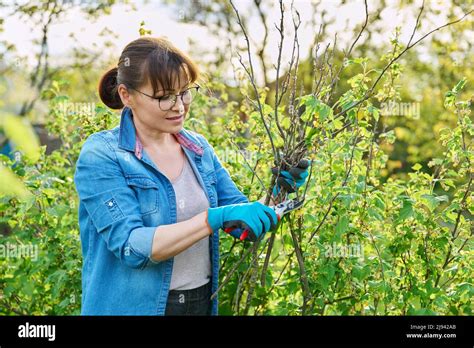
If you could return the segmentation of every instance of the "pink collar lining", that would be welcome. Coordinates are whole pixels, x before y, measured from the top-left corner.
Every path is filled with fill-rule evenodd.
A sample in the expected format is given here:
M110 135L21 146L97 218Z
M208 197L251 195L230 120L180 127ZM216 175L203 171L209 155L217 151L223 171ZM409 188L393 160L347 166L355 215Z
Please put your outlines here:
M178 142L178 143L199 155L202 156L203 152L203 149L187 138L182 134L180 133L176 133L178 134L173 134ZM138 159L142 159L143 146L140 140L137 132L135 132L136 136L135 151L135 155Z

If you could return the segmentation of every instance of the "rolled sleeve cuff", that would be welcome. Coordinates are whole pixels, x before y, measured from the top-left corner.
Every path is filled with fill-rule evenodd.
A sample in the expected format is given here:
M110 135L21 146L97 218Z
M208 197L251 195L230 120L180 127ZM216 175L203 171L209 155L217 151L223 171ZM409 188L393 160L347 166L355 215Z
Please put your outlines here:
M152 248L155 230L156 230L156 227L141 227L133 230L129 238L129 245L133 253L150 261L154 263L159 263L156 261L152 260L151 256L152 254Z

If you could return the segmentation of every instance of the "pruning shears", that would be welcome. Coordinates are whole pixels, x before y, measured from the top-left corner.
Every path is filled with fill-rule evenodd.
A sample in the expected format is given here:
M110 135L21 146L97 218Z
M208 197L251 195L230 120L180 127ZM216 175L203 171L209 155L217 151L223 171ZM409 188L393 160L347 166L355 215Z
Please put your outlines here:
M274 206L269 206L269 208L273 209L277 216L279 223L282 217L282 216L303 206L304 200L288 199ZM257 239L254 233L250 230L237 222L233 221L231 226L224 226L224 230L227 234L239 229L244 231L240 236L240 240L245 240L247 237L249 241L254 241Z

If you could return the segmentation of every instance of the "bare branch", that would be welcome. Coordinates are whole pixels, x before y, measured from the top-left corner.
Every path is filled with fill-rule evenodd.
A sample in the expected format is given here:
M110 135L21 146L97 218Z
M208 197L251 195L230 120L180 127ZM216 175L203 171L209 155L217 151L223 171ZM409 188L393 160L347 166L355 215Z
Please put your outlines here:
M275 93L275 104L274 109L275 121L278 129L282 138L285 139L285 134L279 122L278 114L279 98L279 77L281 65L281 60L282 52L284 41L284 14L283 1L279 0L280 10L281 15L280 20L280 27L277 28L280 34L280 40L278 44L278 54L276 70L276 75L275 82L276 80Z
M366 27L368 22L369 17L368 13L368 9L367 0L364 0L365 12L365 21L358 35L350 47L348 51L346 56L348 57L351 53L356 43L357 43Z
M471 10L462 16L462 17L438 27L432 30L417 40L412 44L406 46L406 48L388 63L381 72L374 83L365 94L361 99L351 106L346 109L341 111L334 116L336 117L344 114L348 111L362 103L371 97L375 88L385 73L391 66L395 62L401 57L410 49L415 46L420 42L433 33L441 29L446 27L457 23L461 21L466 17L471 14L474 10Z
M417 29L421 15L423 11L424 7L424 0L423 0L419 13L416 20L415 26L414 26L412 34L408 42L407 46L410 46L411 43Z
M258 51L257 54L260 60L260 63L262 67L263 73L264 82L265 86L269 86L269 83L267 75L267 68L265 60L265 50L267 45L268 35L268 26L266 22L266 19L261 6L261 0L254 0L254 3L257 8L260 20L264 28L264 35L262 43L262 45Z
M240 61L248 75L256 96L258 106L258 110L260 114L261 119L271 143L272 148L274 157L278 160L279 159L279 155L276 149L274 144L272 135L264 117L263 108L260 101L259 94L256 84L254 70L251 56L251 52L249 38L240 17L240 15L232 0L230 0L231 5L234 10L235 14L236 14L238 23L241 28L245 38L247 46L247 50L249 62L250 70L246 68L244 62Z

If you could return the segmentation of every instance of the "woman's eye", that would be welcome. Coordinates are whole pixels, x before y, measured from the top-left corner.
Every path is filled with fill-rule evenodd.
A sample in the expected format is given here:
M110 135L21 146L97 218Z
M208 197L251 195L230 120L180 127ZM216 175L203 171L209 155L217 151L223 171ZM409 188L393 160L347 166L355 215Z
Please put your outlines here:
M166 101L171 99L171 95L166 95L161 97L160 98L161 101Z

